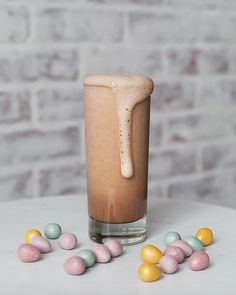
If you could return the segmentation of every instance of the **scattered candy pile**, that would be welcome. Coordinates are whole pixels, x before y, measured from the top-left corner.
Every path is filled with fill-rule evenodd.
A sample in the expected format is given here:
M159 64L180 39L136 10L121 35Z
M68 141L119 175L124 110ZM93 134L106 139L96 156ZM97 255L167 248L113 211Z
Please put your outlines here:
M186 257L189 257L188 261L188 265L191 270L197 271L202 270L208 267L210 260L208 254L204 251L203 247L210 245L213 240L213 232L208 228L200 228L194 236L188 236L182 239L179 233L172 231L168 232L163 239L167 247L163 252L154 245L149 244L143 246L140 253L143 263L139 266L138 271L139 277L146 282L156 281L161 277L161 273L171 274L177 271L180 263L184 261ZM19 246L18 251L18 257L23 262L34 262L39 260L42 254L50 252L52 248L51 244L49 240L53 240L58 239L58 243L61 248L67 250L71 250L77 248L77 237L72 233L62 233L61 225L54 223L50 223L45 226L44 233L46 237L43 237L40 231L36 229L30 229L25 234L25 243ZM123 251L122 245L116 240L109 240L102 244L95 244L89 249L82 249L76 254L66 260L63 265L64 269L68 274L75 275L79 275L85 272L86 268L92 267L95 263L107 263L114 257L121 255Z
M143 246L140 253L141 259L145 262L141 264L138 269L138 274L141 279L146 282L157 281L161 276L161 272L168 274L175 273L179 268L178 264L183 262L186 257L189 257L188 261L188 265L191 270L197 271L202 270L208 267L210 260L208 254L204 251L203 247L211 244L213 240L213 235L212 231L208 228L204 227L199 229L194 236L188 236L182 240L180 234L176 232L172 231L169 232L165 235L164 240L165 244L167 247L163 252L155 246L150 244Z
M44 230L45 237L43 237L40 231L36 229L32 229L28 230L25 234L25 243L19 246L17 253L19 258L23 262L34 262L39 260L41 256L41 253L46 253L50 252L52 248L51 244L49 240L53 240L58 239L58 243L61 248L67 250L71 250L77 248L77 237L72 233L63 233L60 225L55 223L47 224ZM85 249L81 250L76 254L65 261L63 266L65 271L69 274L74 275L79 275L85 272L86 268L93 266L95 262L100 263L105 263L110 262L111 258L116 257L122 254L123 250L122 245L118 241L114 240L107 240L104 245L102 244L94 244L91 249Z

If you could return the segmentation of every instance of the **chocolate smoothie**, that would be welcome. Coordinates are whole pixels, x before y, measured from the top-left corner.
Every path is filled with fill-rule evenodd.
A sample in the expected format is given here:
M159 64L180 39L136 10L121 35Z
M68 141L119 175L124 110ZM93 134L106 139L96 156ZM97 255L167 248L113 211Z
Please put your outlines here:
M126 223L135 221L143 218L146 212L148 165L149 129L150 97L153 90L153 82L149 77L138 75L96 75L85 78L84 83L85 119L86 141L87 175L88 201L89 215L95 220L107 223Z

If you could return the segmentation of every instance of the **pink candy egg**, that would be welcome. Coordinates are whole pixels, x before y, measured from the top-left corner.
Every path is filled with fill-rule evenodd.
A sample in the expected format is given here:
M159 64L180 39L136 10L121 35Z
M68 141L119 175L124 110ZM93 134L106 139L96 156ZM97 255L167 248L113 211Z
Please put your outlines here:
M112 257L116 257L122 254L123 250L123 245L122 247L121 243L116 240L109 240L105 242L104 245L110 252Z
M30 244L34 246L35 247L40 250L41 253L46 253L51 251L51 243L44 237L40 236L36 236L31 239Z
M159 262L160 269L164 272L164 273L169 274L175 273L178 269L178 263L176 259L172 256L164 255L166 256L162 256Z
M185 257L189 257L192 254L193 250L191 246L190 246L185 242L181 240L177 240L173 242L173 244L172 242L170 246L174 246L178 247L182 249L185 255Z
M85 262L81 257L78 256L74 256L69 258L65 261L63 266L65 271L69 274L74 275L80 275L85 272L86 267L86 263Z
M111 254L107 247L106 247L102 244L94 244L91 249L94 253L96 258L96 262L101 263L106 263L110 261L111 259Z
M75 235L71 233L65 233L61 235L59 239L59 246L64 249L67 250L71 250L75 248L76 248L77 244L77 239Z
M34 262L40 259L40 253L39 249L30 244L23 244L21 245L20 245L17 251L18 255L18 258L23 262Z
M185 257L185 255L183 251L180 247L174 246L169 246L169 248L168 246L164 252L164 255L168 255L174 257L177 261L178 263L182 263L184 261Z
M188 261L188 266L189 266L191 270L197 271L202 270L208 267L209 265L210 260L208 255L205 251L201 250L197 251L195 251L190 257Z

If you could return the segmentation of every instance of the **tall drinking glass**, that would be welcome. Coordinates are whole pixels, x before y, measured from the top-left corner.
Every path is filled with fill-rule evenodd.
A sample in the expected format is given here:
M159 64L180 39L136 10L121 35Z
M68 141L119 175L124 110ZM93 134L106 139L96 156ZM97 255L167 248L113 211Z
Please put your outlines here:
M115 238L125 245L137 243L146 239L147 187L148 169L149 129L150 105L150 96L153 90L153 82L150 78L140 75L93 75L84 79L85 128L87 171L87 182L89 225L89 237L97 243L103 243L109 238Z

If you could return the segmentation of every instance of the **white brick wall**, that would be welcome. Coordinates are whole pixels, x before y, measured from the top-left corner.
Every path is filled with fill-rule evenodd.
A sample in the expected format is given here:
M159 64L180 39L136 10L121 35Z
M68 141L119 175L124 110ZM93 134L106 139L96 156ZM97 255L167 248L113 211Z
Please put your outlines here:
M152 99L151 124L149 195L155 197L189 199L216 203L236 207L236 33L236 1L231 0L68 0L0 0L0 201L28 198L42 197L50 195L75 194L86 191L86 181L84 150L82 84L83 76L93 73L118 72L140 72L151 76L156 84Z

